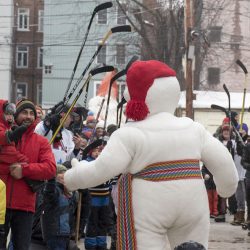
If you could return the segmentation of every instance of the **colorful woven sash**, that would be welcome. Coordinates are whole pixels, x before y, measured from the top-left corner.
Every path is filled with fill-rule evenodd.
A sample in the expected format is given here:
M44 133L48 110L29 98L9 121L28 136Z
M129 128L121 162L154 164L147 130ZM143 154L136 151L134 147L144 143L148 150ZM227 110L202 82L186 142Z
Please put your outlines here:
M185 160L175 161L163 162L152 164L148 166L139 172L133 175L128 173L121 176L118 183L118 204L117 227L117 250L136 250L136 238L135 233L133 212L132 205L132 178L139 178L145 180L157 182L160 181L167 181L183 179L201 179L201 174L199 165L199 161L191 159L192 160Z

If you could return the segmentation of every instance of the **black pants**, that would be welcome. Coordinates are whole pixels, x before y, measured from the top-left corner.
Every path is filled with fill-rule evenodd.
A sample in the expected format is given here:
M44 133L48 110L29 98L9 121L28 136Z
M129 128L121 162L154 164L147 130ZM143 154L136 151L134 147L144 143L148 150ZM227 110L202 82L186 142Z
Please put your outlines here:
M8 234L11 227L11 237L13 245L13 249L16 250L28 250L30 245L31 236L32 230L33 217L33 213L19 210L8 209L6 210L5 225L5 238L3 242L1 242L1 244L6 245L7 239Z
M248 176L246 179L245 177L246 189L246 195L247 211L247 219L250 220L250 179Z

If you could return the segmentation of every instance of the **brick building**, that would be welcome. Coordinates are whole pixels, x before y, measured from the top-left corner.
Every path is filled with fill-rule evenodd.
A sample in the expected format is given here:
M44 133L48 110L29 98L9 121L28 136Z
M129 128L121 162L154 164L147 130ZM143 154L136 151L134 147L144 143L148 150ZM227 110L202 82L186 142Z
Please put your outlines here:
M14 16L13 35L12 42L13 46L12 79L12 100L15 101L23 97L32 100L34 103L41 104L42 98L42 80L43 58L43 28L44 6L44 0L14 0Z

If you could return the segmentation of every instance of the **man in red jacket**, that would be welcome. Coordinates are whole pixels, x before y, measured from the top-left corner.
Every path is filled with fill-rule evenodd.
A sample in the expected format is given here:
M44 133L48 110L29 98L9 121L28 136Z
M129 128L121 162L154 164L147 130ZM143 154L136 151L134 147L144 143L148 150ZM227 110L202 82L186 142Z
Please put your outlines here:
M6 238L10 228L11 228L12 240L14 250L27 250L29 247L32 229L33 215L35 211L35 203L36 195L27 183L26 179L33 180L45 180L53 178L56 173L56 165L52 151L47 139L33 132L35 128L36 110L34 105L31 101L23 99L16 106L15 121L18 126L27 126L27 130L23 134L21 138L17 143L17 148L19 152L23 154L28 158L28 162L21 162L15 163L9 166L9 174L6 182L6 197L7 203L6 205L7 209L6 213L5 230Z

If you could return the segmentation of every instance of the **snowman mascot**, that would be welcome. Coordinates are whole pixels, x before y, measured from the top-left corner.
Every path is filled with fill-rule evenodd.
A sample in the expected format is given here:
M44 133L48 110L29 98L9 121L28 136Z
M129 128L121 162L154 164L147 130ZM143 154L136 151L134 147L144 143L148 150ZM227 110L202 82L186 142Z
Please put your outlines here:
M118 250L162 250L167 249L167 238L172 249L185 242L194 241L200 243L207 249L209 232L209 213L207 193L201 175L199 163L201 160L213 175L219 195L223 197L229 197L235 193L238 181L238 175L232 158L226 147L206 131L202 125L186 117L180 118L175 117L174 113L180 97L180 89L175 71L165 64L156 60L137 61L132 64L127 73L127 100L126 115L129 120L124 127L114 132L100 155L94 162L79 162L75 159L72 160L72 168L66 172L64 178L66 186L71 190L96 186L122 173L119 181L117 231Z

